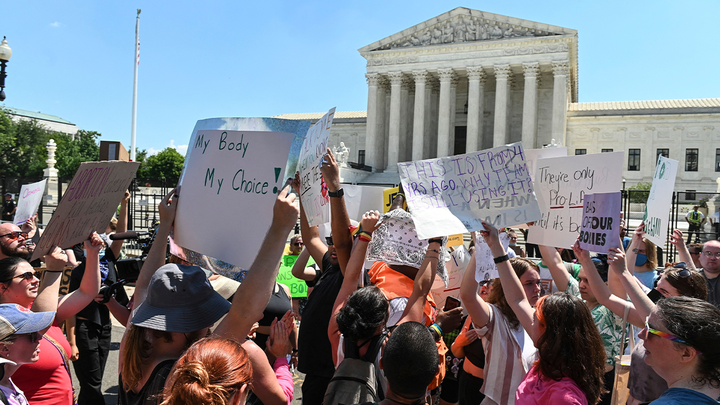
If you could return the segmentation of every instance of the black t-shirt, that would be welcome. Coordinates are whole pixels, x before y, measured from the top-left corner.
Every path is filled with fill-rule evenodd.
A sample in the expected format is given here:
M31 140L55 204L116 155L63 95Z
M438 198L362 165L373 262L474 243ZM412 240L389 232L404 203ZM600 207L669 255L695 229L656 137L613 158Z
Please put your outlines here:
M78 317L84 318L100 326L111 324L110 315L107 306L103 304L99 304L93 300L87 306L77 313ZM107 265L107 275L100 285L102 286L111 285L117 281L117 277L114 263L117 261L111 248L107 248L104 255L100 260L100 266ZM87 261L83 260L77 267L73 269L70 279L69 290L71 292L79 289L84 273ZM118 301L123 301L124 288L117 292L122 296L118 297Z
M325 253L322 260L322 272L314 281L314 288L308 299L303 314L299 332L298 349L299 370L306 374L324 376L329 378L333 376L335 369L332 357L332 349L327 332L333 305L338 295L344 279L339 266L334 266L330 263L329 254Z
M4 200L2 216L3 221L4 220L12 220L14 216L14 213L12 213L16 206L15 201L11 199L12 200Z
M716 307L720 309L720 276L716 277L713 279L709 279L705 273L704 270L700 270L707 282L708 292L708 296L707 301Z
M176 360L165 360L157 365L151 374L148 380L138 394L131 391L124 391L123 384L122 375L119 375L118 403L122 405L156 405L162 401L157 401L162 394L166 380Z

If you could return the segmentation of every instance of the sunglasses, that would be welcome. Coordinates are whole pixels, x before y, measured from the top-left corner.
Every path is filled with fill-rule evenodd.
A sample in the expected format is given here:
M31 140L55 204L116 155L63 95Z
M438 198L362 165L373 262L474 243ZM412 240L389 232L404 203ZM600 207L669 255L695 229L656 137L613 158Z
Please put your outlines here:
M651 328L650 328L646 319L644 331L645 329L649 335L650 334L679 343L684 344L691 347L687 342L671 334ZM700 354L702 353L698 351Z
M302 246L305 244L301 242L296 242L292 244L295 246Z
M24 239L28 239L28 233L26 232L19 231L15 231L7 234L1 235L0 234L0 238L4 237L8 237L9 241L14 241L21 237Z
M23 334L11 335L3 340L5 341L9 341L11 342L16 340L17 338L22 337L27 337L31 344L32 343L37 343L41 338L41 337L38 332L31 332L33 333Z
M702 254L707 257L709 258L714 257L718 259L720 259L720 252L717 252L703 251Z
M680 262L673 266L673 268L681 269L683 269L678 272L678 276L682 278L687 278L691 276L691 272L687 267L686 263L684 262Z
M326 239L326 244L329 246L334 246L333 240L332 236L324 238Z
M35 276L35 272L26 272L19 275L13 277L13 279L23 279L27 281L28 281L32 280Z

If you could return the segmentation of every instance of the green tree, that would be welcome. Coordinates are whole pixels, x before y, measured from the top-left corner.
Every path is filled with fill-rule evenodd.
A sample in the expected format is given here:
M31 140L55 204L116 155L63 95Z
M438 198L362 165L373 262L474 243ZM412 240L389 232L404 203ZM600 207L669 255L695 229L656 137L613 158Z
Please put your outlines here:
M172 182L177 182L180 176L184 162L184 157L173 148L167 146L167 148L155 155L150 156L146 158L143 164L144 167L142 172L147 178L156 179L164 178Z
M35 120L22 120L14 123L7 112L0 109L0 174L12 176L40 176L46 165L45 161L48 156L44 146L53 133L49 131Z
M102 135L95 131L80 130L75 134L74 138L67 134L57 133L54 136L55 141L58 145L56 153L56 167L58 170L58 176L67 178L74 176L81 162L96 161L99 159L99 146L96 139Z
M646 203L649 195L649 192L653 184L649 182L641 182L633 186L629 187L628 186L630 202L633 203Z

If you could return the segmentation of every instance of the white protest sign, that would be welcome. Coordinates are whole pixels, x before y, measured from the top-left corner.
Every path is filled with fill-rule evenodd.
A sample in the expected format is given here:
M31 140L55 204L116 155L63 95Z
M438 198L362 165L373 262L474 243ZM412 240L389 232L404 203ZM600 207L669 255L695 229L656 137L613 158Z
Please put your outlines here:
M295 134L282 132L235 131L229 130L197 130L192 140L179 186L181 187L174 228L174 240L180 246L229 263L247 270L259 252L264 236L272 221L272 209L278 193L284 186L285 180L284 173L291 144Z
M376 210L382 212L384 187L351 185L343 184L342 187L344 191L344 198L348 215L350 219L360 221L364 213L371 210Z
M328 190L321 173L320 166L326 151L335 108L333 108L308 130L307 135L301 149L298 161L298 169L302 186L300 194L301 200L309 226L319 225L330 221L330 215Z
M530 227L528 242L536 244L567 248L571 247L577 239L580 230L583 212L583 198L585 194L619 192L622 182L623 152L614 152L543 159L539 160L534 182L535 190L542 214L542 218Z
M417 228L418 235L423 239L444 235L449 235L480 230L484 221L498 228L534 221L540 218L540 211L534 192L521 143L517 143L461 155L398 164L401 179L408 204Z
M56 245L62 248L68 248L87 239L93 231L103 233L107 227L125 193L135 175L140 163L136 162L114 161L90 162L81 163L70 184L62 196L58 206L43 234L33 254L31 261L39 258L49 252L52 246Z
M647 203L644 218L646 237L658 246L664 246L666 240L668 229L668 218L672 203L672 197L679 161L666 158L661 155L658 158L657 165Z
M528 168L528 171L533 182L535 182L535 175L539 159L551 158L558 157L563 157L567 156L567 147L547 147L549 148L535 149L528 149L524 151L526 159L526 164Z
M20 226L29 219L34 216L37 211L43 196L47 181L45 178L44 180L30 184L22 185L18 199L17 209L13 221L13 223Z
M454 251L450 252L451 259L446 263L446 267L448 276L448 283L446 288L444 281L440 277L436 275L435 279L431 288L432 295L434 300L439 307L443 307L447 297L451 296L460 300L460 288L462 281L465 272L471 256L464 245L459 245Z
M478 283L485 280L489 280L500 277L494 259L494 257L489 247L482 236L478 232L476 239L476 248L474 253L476 261L475 275L475 279ZM504 251L508 251L509 241L509 235L505 232L499 232L499 239Z
M579 240L580 247L585 250L600 253L608 253L609 248L617 248L620 246L619 231L621 208L621 193L619 192L587 194L584 197L584 205L581 230Z

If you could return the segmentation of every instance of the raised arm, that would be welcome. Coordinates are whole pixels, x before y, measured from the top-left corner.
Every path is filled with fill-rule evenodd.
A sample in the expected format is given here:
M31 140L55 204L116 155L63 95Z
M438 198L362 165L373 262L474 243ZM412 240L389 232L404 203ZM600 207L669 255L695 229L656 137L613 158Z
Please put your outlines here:
M280 193L273 208L273 220L261 247L242 284L238 287L231 308L227 315L214 331L214 336L242 341L249 332L254 322L262 318L263 312L268 303L275 284L286 239L298 219L298 208L294 205L295 194L289 194L290 187L286 186Z
M141 305L144 301L147 295L147 289L151 279L156 270L165 265L166 251L167 241L174 222L177 206L177 201L179 197L175 195L176 190L174 188L163 198L158 206L160 221L153 244L143 265L137 280L136 285L133 302L133 310Z
M508 259L496 264L507 302L511 307L516 315L520 323L536 344L540 336L535 333L534 322L534 311L527 298L521 283ZM494 258L498 258L507 255L499 239L497 229L484 222L483 223L485 230L480 232L490 248Z
M412 292L409 298L405 309L400 319L397 324L399 324L410 321L423 323L424 310L427 300L427 296L432 286L436 273L442 246L442 238L431 238L425 256L424 260L415 278Z
M690 254L684 239L683 234L679 229L675 229L672 233L670 239L670 243L675 246L679 256L680 261L685 262L688 268L695 270L697 270L695 265Z
M543 263L547 266L559 291L566 291L571 276L565 267L560 255L554 247L542 245L538 245L542 258Z
M123 198L120 204L121 205L116 228L116 233L122 233L127 231L128 215L128 202L130 198L130 194L128 190L126 190ZM110 250L111 249L116 260L120 257L120 253L124 242L124 240L120 240L114 240L110 246Z
M580 262L587 278L594 296L600 304L606 307L621 318L624 316L625 307L630 305L630 310L628 316L628 321L634 325L644 325L645 319L640 317L639 313L631 303L617 296L613 295L608 287L603 281L589 255L589 251L580 248L578 241L573 246L573 251Z
M460 289L460 298L464 307L468 312L470 316L474 321L476 327L481 328L485 326L489 321L490 317L491 309L478 293L478 283L475 278L476 268L476 260L474 252L469 261L468 265L464 274Z
M336 197L330 197L331 223L333 241L341 271L345 276L345 270L350 257L353 243L351 234L349 229L350 225L350 220L346 208L344 196ZM334 193L341 189L338 164L330 148L326 149L327 154L321 167L322 174L329 192Z
M626 267L631 274L634 274L636 258L639 250L644 248L643 238L645 234L644 230L646 224L642 223L634 230L631 242L626 253L625 262L626 260Z
M627 269L625 256L621 249L611 248L608 254L608 261L612 270L618 274L625 290L629 295L632 301L634 307L638 314L632 318L636 322L630 321L636 326L640 327L644 326L644 321L650 314L655 305L647 296L640 287L633 275ZM637 323L638 319L642 321Z
M296 260L292 268L291 272L293 276L299 279L306 281L313 281L317 275L314 270L308 270L307 263L310 257L309 249L304 248Z
M337 359L337 351L339 344L340 333L338 329L336 316L346 304L349 297L357 288L359 279L362 274L369 240L362 234L352 252L340 290L333 306L332 313L328 327L328 335L331 345L334 364ZM369 211L364 214L361 221L361 225L363 232L370 234L375 230L380 215L378 211Z
M103 245L102 239L94 232L90 239L84 242L87 255L85 265L86 265L79 288L76 290L60 298L57 308L56 320L60 322L78 313L92 301L93 301L99 292L101 279L99 265L99 252Z
M322 241L319 235L319 231L317 226L310 227L303 206L301 198L298 198L300 210L300 227L303 240L305 244L305 248L310 254L318 265L322 266L322 260L328 249L326 245ZM293 188L300 194L302 190L299 173L296 173L295 179L293 182Z

